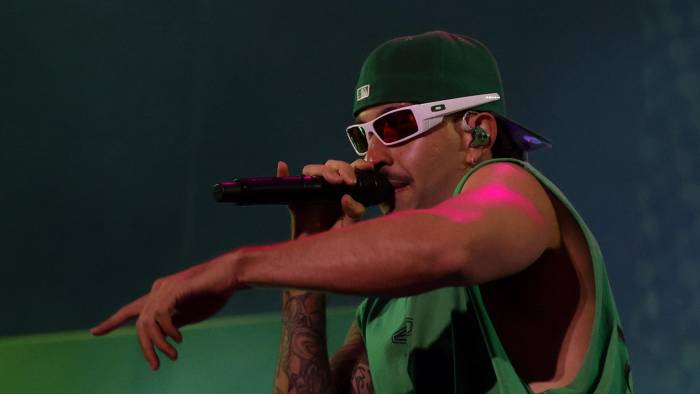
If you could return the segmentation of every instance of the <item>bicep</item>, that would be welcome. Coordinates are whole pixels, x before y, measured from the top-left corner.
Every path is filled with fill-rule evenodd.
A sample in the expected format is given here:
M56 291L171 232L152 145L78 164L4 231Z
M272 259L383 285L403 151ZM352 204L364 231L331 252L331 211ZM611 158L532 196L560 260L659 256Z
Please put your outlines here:
M373 389L366 349L361 335L355 321L353 321L351 325L343 345L334 355L330 361L333 380L337 389L338 393L373 393Z

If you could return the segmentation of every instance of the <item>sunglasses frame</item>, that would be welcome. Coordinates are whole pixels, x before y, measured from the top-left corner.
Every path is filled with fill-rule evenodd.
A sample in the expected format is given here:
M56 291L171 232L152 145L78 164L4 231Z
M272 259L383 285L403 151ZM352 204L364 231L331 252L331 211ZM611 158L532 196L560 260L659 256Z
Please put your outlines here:
M448 115L494 101L499 100L501 96L497 93L484 94L468 96L419 104L411 105L395 109L384 114L366 123L349 125L346 129L346 134L351 143L352 147L359 156L365 156L366 152L360 154L350 134L350 130L357 127L364 135L367 141L367 146L369 146L369 137L372 133L384 146L392 146L402 143L428 131L442 122L443 118ZM375 130L373 124L380 119L396 112L410 110L416 121L417 131L407 136L392 142L386 143Z

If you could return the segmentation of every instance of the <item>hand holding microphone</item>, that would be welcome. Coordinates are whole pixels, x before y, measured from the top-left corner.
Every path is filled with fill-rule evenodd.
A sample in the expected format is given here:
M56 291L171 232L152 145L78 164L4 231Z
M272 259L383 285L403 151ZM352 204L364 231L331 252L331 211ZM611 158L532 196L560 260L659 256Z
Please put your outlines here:
M343 195L348 194L358 201L365 205L373 205L388 201L393 198L393 188L387 179L377 172L372 171L372 165L363 161L359 160L352 164L334 160L330 160L323 165L308 165L304 167L303 176L279 176L278 170L278 177L260 177L242 178L216 184L213 191L215 200L219 202L231 202L240 205L277 204L292 204L302 202L330 202L339 201ZM286 166L284 162L279 163Z
M323 164L313 164L305 166L302 172L303 176L290 177L287 164L281 161L277 164L277 177L264 177L236 179L230 182L222 182L214 186L214 198L220 202L231 202L241 205L268 204L285 204L289 206L292 216L293 237L318 232L347 225L360 219L365 210L365 206L386 202L390 204L394 197L393 188L387 179L382 175L373 171L373 164L358 159L351 164L343 161L330 160Z
M350 194L344 194L332 201L322 200L308 201L289 205L292 222L292 238L347 226L361 220L369 202L359 202ZM305 176L311 176L319 178L331 185L338 187L356 188L359 183L357 175L357 171L373 171L373 165L363 160L357 160L350 164L346 162L334 160L329 160L324 164L316 164L306 165L301 172ZM278 165L278 175L282 169L282 176L288 175L287 164L281 161ZM393 190L387 180L383 178L386 182L391 198L393 198Z
M368 201L353 193L343 195L331 205L300 204L289 206L292 217L292 236L295 237L302 234L310 234L331 229L341 228L357 222L361 220L367 205L376 204L377 202ZM373 171L373 165L363 160L357 160L350 164L346 162L334 160L328 160L324 165L317 164L307 165L302 169L302 174L308 176L322 177L325 181L333 185L341 185L348 187L357 188L361 181L357 178L358 171ZM391 198L393 198L393 192L388 181L382 177L391 192ZM384 199L386 196L379 196L378 200Z

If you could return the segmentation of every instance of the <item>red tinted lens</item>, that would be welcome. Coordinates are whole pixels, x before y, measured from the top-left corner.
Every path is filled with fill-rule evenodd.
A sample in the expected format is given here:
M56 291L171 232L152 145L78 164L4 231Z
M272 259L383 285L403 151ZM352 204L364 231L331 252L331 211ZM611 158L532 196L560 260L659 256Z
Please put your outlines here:
M389 143L394 142L409 136L417 132L418 128L414 115L410 109L407 109L394 112L390 114L378 118L373 124L375 131L384 142Z

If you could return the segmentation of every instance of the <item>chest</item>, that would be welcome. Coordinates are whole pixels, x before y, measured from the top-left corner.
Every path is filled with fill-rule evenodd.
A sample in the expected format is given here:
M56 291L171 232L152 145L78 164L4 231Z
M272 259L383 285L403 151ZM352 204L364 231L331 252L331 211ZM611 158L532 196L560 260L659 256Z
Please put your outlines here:
M365 331L365 340L373 381L377 392L408 393L463 393L472 392L486 393L498 386L492 356L484 337L477 310L473 305L466 288L445 288L416 296L382 301L374 301L368 311L368 319ZM515 377L515 384L522 387L520 381Z

